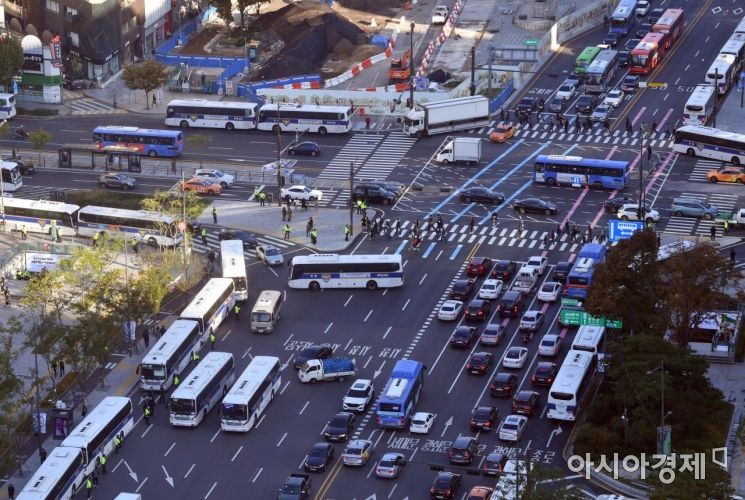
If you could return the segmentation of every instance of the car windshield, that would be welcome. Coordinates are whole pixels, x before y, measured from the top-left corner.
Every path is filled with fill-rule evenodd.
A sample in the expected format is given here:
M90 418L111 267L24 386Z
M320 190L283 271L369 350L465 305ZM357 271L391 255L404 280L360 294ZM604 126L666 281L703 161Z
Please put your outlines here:
M506 355L507 358L518 358L519 356L519 352L517 351L510 350Z
M554 286L553 284L549 285L550 284L545 284L542 288L541 292L548 292L550 293L554 291Z
M324 447L315 447L311 450L310 455L312 457L322 457L327 454L326 453L326 448Z
M347 394L348 397L357 398L365 398L367 395L367 391L363 390L350 389Z
M380 467L391 468L396 466L395 462L393 460L389 459L384 459L380 461L379 465Z
M361 455L363 450L361 449L363 448L348 448L346 454L349 455Z
M502 427L503 430L517 430L518 427L517 424L510 422L505 422Z
M553 339L543 339L541 343L542 346L552 346L555 344L555 340Z
M549 374L551 371L551 367L549 366L543 366L539 365L536 371L537 374L542 374L540 375Z
M345 427L347 422L347 418L344 416L338 416L334 417L329 425L331 427Z
M425 425L426 423L427 422L423 419L412 419L412 424L417 425Z
M271 256L281 255L278 249L274 248L270 248L266 250L266 255Z

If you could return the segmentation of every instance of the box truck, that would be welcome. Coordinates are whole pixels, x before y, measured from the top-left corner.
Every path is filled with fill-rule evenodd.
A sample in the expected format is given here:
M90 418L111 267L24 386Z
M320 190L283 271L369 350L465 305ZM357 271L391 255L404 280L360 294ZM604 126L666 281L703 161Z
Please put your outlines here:
M481 156L481 138L475 138L459 137L453 139L446 143L440 151L435 156L436 161L444 164L453 163L464 163L468 165L479 163Z
M488 126L490 120L489 113L489 100L483 96L466 97L419 104L407 113L404 122L404 132L410 136L422 137L444 133L450 133L462 130L479 128Z

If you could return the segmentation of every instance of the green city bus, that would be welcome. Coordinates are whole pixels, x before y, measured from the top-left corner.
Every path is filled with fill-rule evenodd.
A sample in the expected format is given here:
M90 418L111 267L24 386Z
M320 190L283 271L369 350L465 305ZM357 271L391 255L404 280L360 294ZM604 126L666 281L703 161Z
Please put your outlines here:
M581 53L577 58L575 62L575 72L579 74L584 74L587 68L593 61L600 52L602 50L598 47L594 46L587 46Z

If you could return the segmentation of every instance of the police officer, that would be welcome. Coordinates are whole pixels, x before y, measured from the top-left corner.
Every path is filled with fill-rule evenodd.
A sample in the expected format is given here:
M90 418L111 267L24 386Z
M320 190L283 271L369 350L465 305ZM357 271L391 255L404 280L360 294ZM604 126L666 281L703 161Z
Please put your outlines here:
M103 474L106 474L106 461L107 461L106 457L104 453L102 453L99 457L99 463Z
M314 245L318 244L317 243L318 232L316 228L312 229L310 234L311 238L311 243Z
M138 240L133 238L131 241L131 246L134 253L137 254L138 252Z
M234 307L234 315L236 322L239 318L240 308L238 304L235 304Z
M22 240L26 240L27 238L27 229L25 225L23 225L21 229L21 232Z
M15 488L12 483L8 483L7 492L8 490L8 498L11 500L13 500L15 496Z
M173 383L174 387L178 387L180 383L180 379L178 375L179 374L175 374L173 378Z
M87 497L85 497L90 499L93 486L93 482L90 476L86 477L85 486L87 493ZM12 498L14 497L9 497Z
M100 237L100 233L94 233L93 238L93 246L96 247L98 243L98 241Z
M215 334L211 331L210 330L209 336L209 340L211 344L211 349L214 350L216 338Z
M192 361L197 362L199 362L200 358L199 352L195 351L193 352L191 357Z
M217 212L216 207L213 206L212 210L213 222L215 224L217 224Z
M262 191L259 194L260 207L261 206L265 206L266 195L267 194Z
M290 238L291 229L289 225L290 224L285 224L283 228L284 236L284 240L289 240Z
M143 413L146 426L147 425L149 425L149 419L152 413L152 411L149 406L145 405L143 409Z
M207 246L208 242L207 241L207 229L204 227L202 227L200 233L203 245Z
M119 454L121 449L122 441L119 435L115 436L113 443L114 441L115 450L116 454Z
M40 461L42 463L46 460L47 456L47 452L43 447L39 449Z
M350 228L349 224L346 224L344 228L345 240L345 241L349 241L349 237L351 232L351 228Z

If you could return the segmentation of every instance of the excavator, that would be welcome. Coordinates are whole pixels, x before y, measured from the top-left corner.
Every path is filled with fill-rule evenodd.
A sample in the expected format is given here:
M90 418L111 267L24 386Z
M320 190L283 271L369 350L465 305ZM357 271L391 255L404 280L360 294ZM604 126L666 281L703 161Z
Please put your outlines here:
M390 67L388 73L389 84L405 83L409 82L411 75L410 63L411 55L411 51L407 50L400 58L391 58Z

